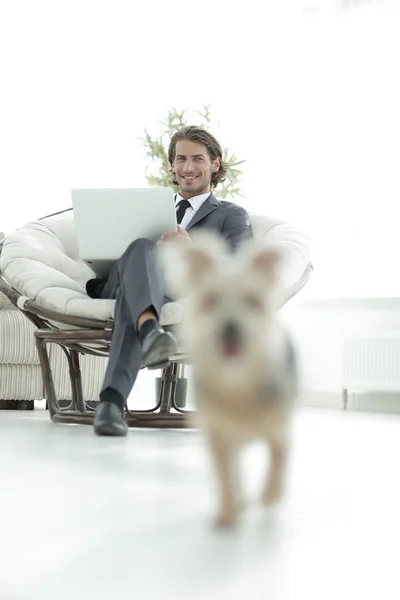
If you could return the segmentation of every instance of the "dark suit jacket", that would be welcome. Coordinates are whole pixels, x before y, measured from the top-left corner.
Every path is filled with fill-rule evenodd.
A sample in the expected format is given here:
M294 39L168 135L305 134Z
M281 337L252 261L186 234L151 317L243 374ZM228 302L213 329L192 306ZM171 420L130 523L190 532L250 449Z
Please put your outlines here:
M212 193L211 193L194 216L187 227L188 232L196 229L205 228L219 232L228 242L232 251L235 251L243 240L252 236L252 231L249 216L244 208L231 202L217 200Z
M231 202L217 200L212 192L193 217L187 228L188 232L203 228L216 231L226 239L233 253L236 250L244 239L252 237L252 232L249 215L244 208ZM89 296L93 298L97 298L101 297L101 291L104 286L106 279L97 277L88 281L86 285L86 289Z

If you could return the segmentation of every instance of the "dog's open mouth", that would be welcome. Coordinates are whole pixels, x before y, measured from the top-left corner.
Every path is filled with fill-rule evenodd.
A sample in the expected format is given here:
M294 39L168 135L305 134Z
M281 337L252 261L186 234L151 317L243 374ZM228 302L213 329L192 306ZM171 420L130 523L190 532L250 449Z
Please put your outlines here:
M222 353L225 357L231 358L236 357L240 354L241 348L241 338L240 331L237 325L233 322L227 322L222 331L221 339Z
M223 342L222 347L222 351L224 356L231 358L236 357L240 354L241 348L239 343L235 342Z

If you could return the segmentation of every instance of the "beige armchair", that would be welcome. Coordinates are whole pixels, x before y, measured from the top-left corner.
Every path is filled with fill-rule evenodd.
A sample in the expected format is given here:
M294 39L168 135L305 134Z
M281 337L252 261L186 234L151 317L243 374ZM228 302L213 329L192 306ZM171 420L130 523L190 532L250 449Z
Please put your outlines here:
M18 318L27 317L26 331L34 333L45 393L52 420L58 422L92 423L94 406L87 402L89 397L97 396L102 380L113 330L114 300L91 299L86 295L85 282L94 275L89 267L79 258L72 209L29 223L5 238L0 258L0 288L14 307L19 308ZM287 258L283 282L286 301L298 293L308 280L312 270L309 239L285 222L251 214L254 235L278 247ZM176 404L175 397L180 367L188 358L182 348L163 373L159 397L155 406L148 410L127 410L127 423L132 426L181 427L186 425L186 411ZM68 368L63 371L64 380L69 376L71 387L71 404L65 408L59 404L60 392L58 365L61 352L67 360ZM164 305L160 320L164 327L172 328L180 322L184 313L184 306L177 302ZM88 361L87 369L82 369L84 362ZM53 354L58 353L56 360L52 362ZM32 351L32 361L37 360ZM93 372L95 363L97 370Z
M10 300L5 294L0 292L0 409L33 410L35 401L42 401L45 396L41 369L34 336L35 326ZM81 365L84 385L83 392L86 400L91 404L97 400L106 365L107 359L87 355L82 357ZM72 395L68 372L66 368L64 354L58 346L52 345L49 349L49 358L52 370L56 393L62 406L67 406L71 403ZM0 231L0 245L5 236Z

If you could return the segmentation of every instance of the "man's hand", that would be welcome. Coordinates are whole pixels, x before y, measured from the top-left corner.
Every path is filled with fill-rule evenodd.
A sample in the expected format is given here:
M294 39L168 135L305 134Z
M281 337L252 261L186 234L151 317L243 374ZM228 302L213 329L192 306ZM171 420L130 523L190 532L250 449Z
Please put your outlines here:
M179 224L177 227L177 232L174 232L163 234L157 244L159 245L165 243L171 242L186 243L191 243L191 239L187 231L183 229Z

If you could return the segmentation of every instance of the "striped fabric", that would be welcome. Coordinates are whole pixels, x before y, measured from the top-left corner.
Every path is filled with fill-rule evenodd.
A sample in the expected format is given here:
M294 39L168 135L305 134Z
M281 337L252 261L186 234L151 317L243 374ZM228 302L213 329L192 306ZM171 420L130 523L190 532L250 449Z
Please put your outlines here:
M22 365L0 364L0 400L42 400L44 397L41 372L39 365ZM83 392L85 400L97 400L103 379L107 359L89 356L82 357L81 365L83 381ZM64 399L68 400L72 397L68 371L63 360L52 364L53 375L58 399Z
M0 310L0 400L41 400L44 396L41 372L34 339L34 327L22 312L18 310ZM83 381L84 396L86 400L96 400L98 397L108 359L87 355L80 358ZM71 399L71 389L66 358L61 349L55 345L49 345L50 360L58 399Z
M6 364L39 365L34 338L34 325L18 310L0 310L0 364Z
M43 391L41 371L39 365L24 365L0 364L0 400L43 400Z
M108 360L107 358L91 356L92 355L80 355L80 365L82 374L83 388L83 395L86 400L97 400L99 395L100 390ZM50 361L58 399L71 399L71 390L70 383L67 360L61 348L55 345L50 345Z

